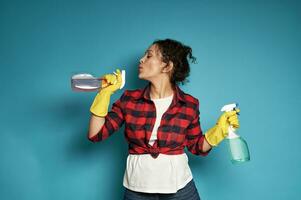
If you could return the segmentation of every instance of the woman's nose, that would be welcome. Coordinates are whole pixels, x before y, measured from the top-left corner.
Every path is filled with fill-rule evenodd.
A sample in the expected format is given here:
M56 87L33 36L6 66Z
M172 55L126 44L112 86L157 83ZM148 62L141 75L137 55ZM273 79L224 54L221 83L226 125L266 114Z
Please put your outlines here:
M139 61L140 64L143 63L143 59L142 57Z

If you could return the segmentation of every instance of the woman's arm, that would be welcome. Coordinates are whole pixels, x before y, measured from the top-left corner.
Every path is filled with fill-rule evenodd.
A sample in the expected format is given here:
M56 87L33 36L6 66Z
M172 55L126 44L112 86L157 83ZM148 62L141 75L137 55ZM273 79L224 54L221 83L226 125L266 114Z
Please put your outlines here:
M88 134L89 139L93 138L96 134L97 135L103 126L105 122L105 117L99 117L95 115L91 114L89 125L89 129Z
M202 151L204 152L204 153L209 151L210 149L211 151L212 146L207 142L206 137L203 141Z
M108 131L110 130L106 129L104 133L106 134L100 133L105 123L105 118L108 114L108 111L110 102L110 98L113 93L119 89L122 84L122 77L121 73L119 69L118 68L114 74L107 74L104 76L105 82L103 79L100 91L97 94L91 106L90 110L92 114L91 114L89 126L88 137L91 141L98 141L101 139L99 138L104 139L108 137L109 136ZM115 131L113 130L118 128L114 127L109 131ZM96 136L99 134L101 134L101 137Z

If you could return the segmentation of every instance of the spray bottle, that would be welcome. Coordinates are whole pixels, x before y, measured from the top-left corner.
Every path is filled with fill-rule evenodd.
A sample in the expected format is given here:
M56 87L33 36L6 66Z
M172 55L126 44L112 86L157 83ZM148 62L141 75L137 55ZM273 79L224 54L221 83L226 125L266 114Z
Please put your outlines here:
M250 156L247 143L246 142L243 138L236 133L234 128L231 126L229 126L228 130L228 134L227 138L229 150L231 158L231 162L234 164L236 164L246 162L250 160ZM230 104L223 106L224 107L220 110L223 112L228 112L234 110L239 105L236 103L232 103L234 104Z
M71 77L71 86L73 91L85 92L94 91L99 91L101 88L101 81L105 79L101 78L98 78L93 76L93 75L85 73L81 73L83 74L76 74ZM123 70L121 71L122 79L122 83L120 89L121 89L124 87L125 83L125 70ZM116 74L114 71L113 73L116 75Z

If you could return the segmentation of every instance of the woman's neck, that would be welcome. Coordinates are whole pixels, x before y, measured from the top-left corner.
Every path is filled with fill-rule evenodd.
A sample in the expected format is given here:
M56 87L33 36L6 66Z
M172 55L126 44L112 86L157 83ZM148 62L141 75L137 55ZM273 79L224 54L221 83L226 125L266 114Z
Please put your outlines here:
M172 95L174 91L174 90L170 82L162 81L163 82L152 83L151 81L150 90L150 96L152 99L156 99L168 97Z

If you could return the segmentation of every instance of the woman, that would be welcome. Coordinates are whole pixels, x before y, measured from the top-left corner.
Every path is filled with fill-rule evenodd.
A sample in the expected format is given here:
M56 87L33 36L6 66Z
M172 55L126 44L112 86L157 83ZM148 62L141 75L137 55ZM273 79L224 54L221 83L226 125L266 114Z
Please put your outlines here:
M126 90L118 100L112 106L112 110L108 112L110 97L121 85L121 74L118 69L115 74L104 75L105 81L102 86L103 88L96 96L90 110L92 112L89 129L89 139L94 142L104 140L117 130L125 123L125 136L129 146L129 153L123 183L125 188L124 199L128 200L147 199L178 199L193 200L200 199L197 189L194 183L192 174L188 164L188 158L184 151L185 146L193 154L206 156L213 146L217 146L227 135L229 124L238 129L239 125L237 114L239 110L228 112L221 115L216 124L203 135L199 121L199 101L194 97L185 93L178 87L178 83L184 83L189 74L190 70L188 59L195 61L190 47L171 39L154 41L140 61L138 77L150 82L144 89Z

